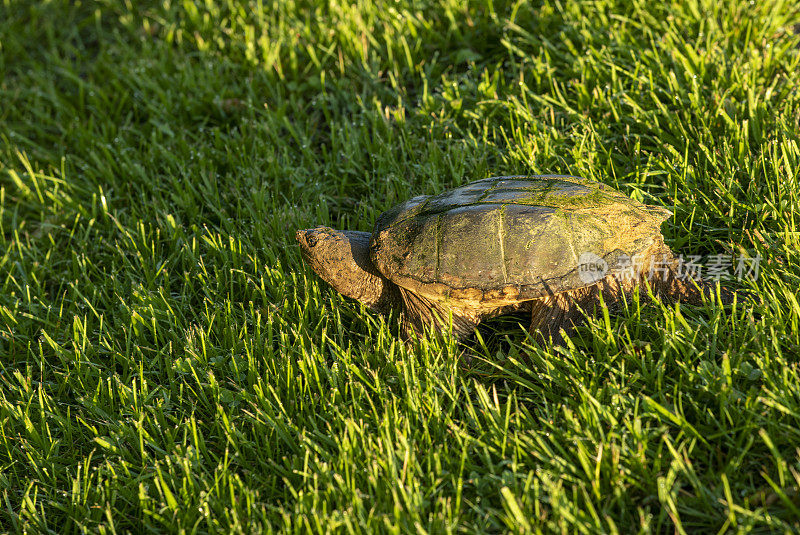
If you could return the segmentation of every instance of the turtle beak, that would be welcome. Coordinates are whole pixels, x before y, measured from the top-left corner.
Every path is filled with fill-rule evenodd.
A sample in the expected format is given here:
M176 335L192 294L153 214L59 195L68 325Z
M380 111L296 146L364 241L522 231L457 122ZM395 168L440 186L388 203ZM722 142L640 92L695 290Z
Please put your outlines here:
M323 236L321 236L319 230L315 228L316 229L304 229L296 231L296 239L300 247L302 257L304 261L312 265L316 265L318 261L319 252L314 249L321 243Z
M296 239L303 249L309 250L315 246L319 240L316 234L316 229L306 229L302 230L298 230L296 233Z
M299 245L301 250L302 255L306 260L310 248L308 243L307 234L311 231L307 230L298 230L295 237Z

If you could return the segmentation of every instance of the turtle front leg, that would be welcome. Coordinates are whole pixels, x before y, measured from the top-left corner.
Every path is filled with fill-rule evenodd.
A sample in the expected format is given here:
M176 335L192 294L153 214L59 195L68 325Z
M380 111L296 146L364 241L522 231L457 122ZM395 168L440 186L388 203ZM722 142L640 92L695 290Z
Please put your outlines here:
M401 335L406 340L412 339L413 335L422 336L426 330L432 329L438 332L443 332L449 329L452 315L452 335L461 340L472 334L479 321L469 317L455 310L447 308L434 301L425 298L411 291L399 287L402 302L401 319Z

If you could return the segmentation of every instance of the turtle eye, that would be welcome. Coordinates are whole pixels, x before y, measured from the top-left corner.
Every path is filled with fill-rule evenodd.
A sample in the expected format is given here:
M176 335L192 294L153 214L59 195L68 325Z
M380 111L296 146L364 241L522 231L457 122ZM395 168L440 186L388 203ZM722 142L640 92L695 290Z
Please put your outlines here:
M308 246L313 248L317 243L318 241L318 237L317 239L316 235L312 234L307 238L307 242Z

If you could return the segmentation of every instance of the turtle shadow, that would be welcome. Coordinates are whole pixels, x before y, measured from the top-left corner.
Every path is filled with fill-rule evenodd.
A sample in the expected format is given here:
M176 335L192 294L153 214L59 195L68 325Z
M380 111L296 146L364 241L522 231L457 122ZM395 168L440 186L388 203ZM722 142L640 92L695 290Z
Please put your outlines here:
M526 352L526 340L530 340L528 329L530 322L530 313L524 313L520 312L503 315L486 320L478 325L474 333L458 342L461 352L462 363L468 368L479 367L482 360L496 361L498 357L521 356L523 359Z

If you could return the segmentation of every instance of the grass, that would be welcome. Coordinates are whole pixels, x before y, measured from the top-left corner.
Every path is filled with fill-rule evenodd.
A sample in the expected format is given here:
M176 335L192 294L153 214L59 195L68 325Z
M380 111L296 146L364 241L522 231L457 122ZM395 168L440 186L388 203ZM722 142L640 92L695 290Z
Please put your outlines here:
M800 302L800 239L796 219L800 209L800 38L793 32L800 10L794 2L597 0L586 2L265 0L249 5L228 0L138 2L0 0L0 532L438 532L688 533L789 532L800 530ZM377 215L400 201L496 174L569 173L602 181L637 199L675 212L663 228L669 244L683 255L762 254L759 280L742 283L753 295L732 305L666 306L642 294L616 315L601 310L563 347L538 346L513 319L497 322L465 352L450 339L398 343L396 318L382 319L334 293L302 265L293 230L319 224L369 231Z

